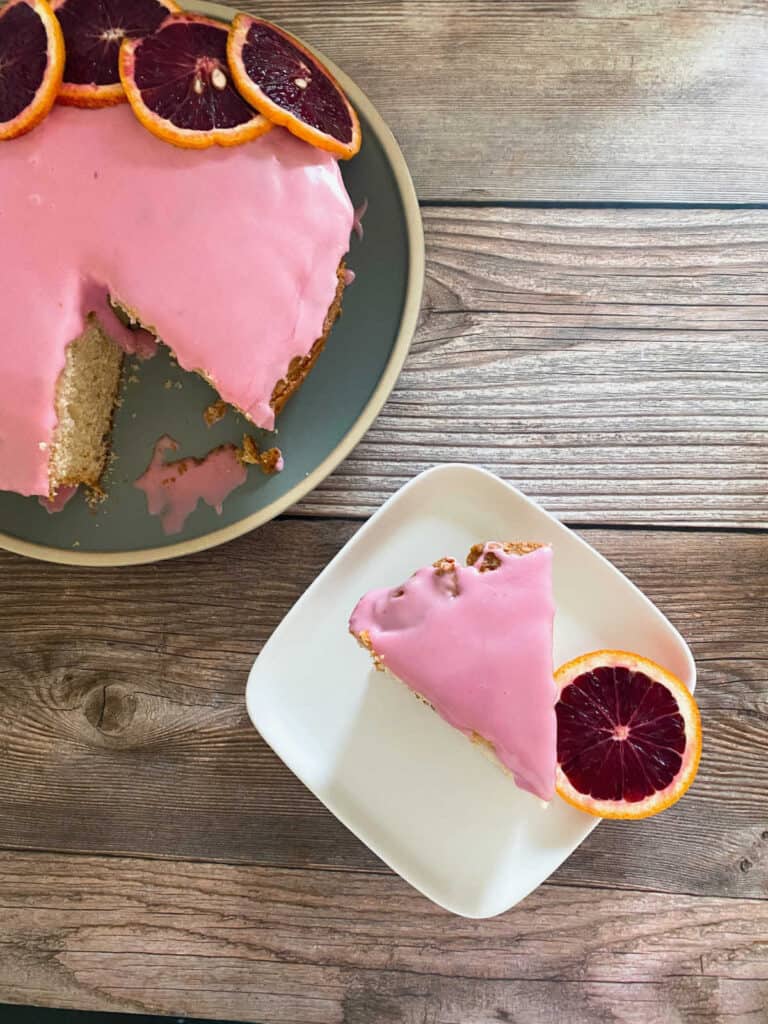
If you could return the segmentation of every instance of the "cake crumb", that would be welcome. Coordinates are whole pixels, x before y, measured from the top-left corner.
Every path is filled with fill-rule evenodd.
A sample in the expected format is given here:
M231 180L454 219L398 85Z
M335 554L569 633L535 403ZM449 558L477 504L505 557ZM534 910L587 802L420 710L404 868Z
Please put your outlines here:
M100 486L92 486L87 489L85 500L91 511L95 511L107 498L107 493Z
M209 428L213 425L221 420L226 415L228 408L227 403L220 399L207 407L203 412L203 417L204 421Z
M280 448L274 447L262 452L252 436L244 433L242 446L237 452L238 459L245 465L258 465L265 474L272 475L282 471L284 467L284 460Z
M453 597L458 597L460 592L458 582L457 563L454 558L446 556L433 563L433 567L436 575L441 581L441 586Z
M467 566L474 567L480 572L492 571L498 569L501 565L501 559L497 553L500 549L506 554L521 557L532 552L545 545L539 542L505 542L501 544L495 542L481 543L473 545L467 557Z

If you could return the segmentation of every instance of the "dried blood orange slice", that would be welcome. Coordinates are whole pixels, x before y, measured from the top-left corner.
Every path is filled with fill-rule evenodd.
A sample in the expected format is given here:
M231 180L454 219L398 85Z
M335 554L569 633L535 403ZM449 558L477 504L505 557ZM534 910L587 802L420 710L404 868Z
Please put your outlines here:
M271 23L245 14L237 14L233 22L227 48L229 61L236 86L248 102L274 123L285 127L303 140L343 158L350 158L360 150L361 134L358 118L340 86L330 72L295 38Z
M134 113L146 128L161 139L180 147L203 149L213 145L232 146L254 139L271 128L270 122L250 106L234 87L227 62L226 49L228 27L214 20L194 15L170 15L153 34L137 39L125 39L121 46L119 58L120 77Z
M701 730L699 713L694 699L681 680L652 661L624 651L602 650L579 657L559 668L555 675L559 696L557 706L557 790L562 799L593 815L612 818L643 818L660 812L678 800L691 785L697 770L701 752Z
M52 108L62 80L65 58L64 42L60 27L52 10L46 0L12 0L0 13L0 140L12 139L29 131L42 121Z
M102 107L124 102L125 96L118 69L119 50L123 39L141 37L153 32L171 13L180 10L172 0L54 0L53 7L63 31L66 49L66 59L63 82L58 98L60 103L85 107Z

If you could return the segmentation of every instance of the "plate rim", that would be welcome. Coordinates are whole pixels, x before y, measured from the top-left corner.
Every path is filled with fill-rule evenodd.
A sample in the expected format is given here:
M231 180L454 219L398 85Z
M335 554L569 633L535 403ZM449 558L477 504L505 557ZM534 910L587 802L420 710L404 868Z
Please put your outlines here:
M369 98L346 73L311 45L305 44L323 61L340 83L356 108L362 112L381 145L394 176L405 218L409 260L404 303L399 326L389 358L372 394L351 427L340 441L312 471L287 492L258 511L226 526L178 543L132 551L106 551L94 552L69 550L23 540L0 531L0 548L12 553L55 564L77 566L117 567L155 563L207 550L229 542L268 522L301 500L333 472L361 441L374 422L394 388L411 346L420 314L425 278L425 253L423 228L419 204L414 185L402 151L391 130ZM185 10L231 21L238 10L205 0L186 0Z
M416 884L397 867L378 843L369 841L361 828L331 806L317 788L309 783L284 757L282 744L275 745L262 730L255 711L255 676L259 660L275 639L286 621L294 611L309 601L311 592L331 571L350 546L372 529L389 508L414 487L430 476L447 475L457 470L493 480L548 519L559 533L565 534L620 577L625 585L659 616L677 640L688 661L691 693L695 691L697 680L697 666L688 642L663 611L617 566L575 530L565 524L540 503L495 473L477 464L450 462L432 465L409 480L383 502L323 568L307 587L268 638L251 666L245 689L246 710L253 727L285 765L334 817L408 885L442 909L465 918L475 920L492 918L507 912L541 886L558 868L564 864L604 819L596 817L585 820L586 831L573 848L540 882L509 903L488 913L472 913L447 900L438 897L433 891Z

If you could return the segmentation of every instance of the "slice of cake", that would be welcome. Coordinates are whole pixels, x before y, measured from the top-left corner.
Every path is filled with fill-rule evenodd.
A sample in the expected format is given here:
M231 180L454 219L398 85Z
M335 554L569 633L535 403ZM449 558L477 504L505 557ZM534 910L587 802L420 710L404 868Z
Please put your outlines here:
M311 369L341 308L344 266L355 215L335 158L277 128L245 146L202 151L180 149L160 142L140 125L127 105L93 111L57 106L34 131L5 145L0 163L0 212L4 301L0 304L0 489L47 497L65 484L96 486L103 468L122 355L111 342L123 329L107 306L106 299L168 345L183 368L202 374L225 400L258 427L273 429L277 413Z
M419 570L399 588L374 590L361 599L350 618L350 631L372 655L377 669L389 671L454 727L479 744L513 777L518 786L547 801L554 796L556 753L555 691L552 658L552 631L554 611L551 576L552 554L550 547L531 542L503 543L490 542L472 547L465 568L449 557Z

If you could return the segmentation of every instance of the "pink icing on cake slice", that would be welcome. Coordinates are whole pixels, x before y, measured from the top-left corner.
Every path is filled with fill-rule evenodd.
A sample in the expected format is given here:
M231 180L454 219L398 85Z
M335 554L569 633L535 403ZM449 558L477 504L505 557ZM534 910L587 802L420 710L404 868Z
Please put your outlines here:
M554 796L556 753L555 685L553 680L552 639L554 608L552 593L552 553L550 547L533 544L503 544L491 542L473 549L466 568L449 559L421 569L399 588L373 590L361 599L350 618L350 630L372 654L378 667L389 671L430 704L438 714L459 731L491 748L501 765L511 773L518 786L547 801Z
M126 105L96 111L57 106L35 131L4 146L0 166L0 210L3 300L0 304L0 489L43 495L49 493L48 460L56 425L55 396L68 345L82 333L87 315L97 305L103 312L107 293L137 315L173 350L182 368L204 373L225 401L240 408L258 427L273 428L272 392L296 358L305 358L321 335L338 287L337 270L348 248L355 215L335 158L276 128L250 144L228 149L184 150L162 143L145 130Z

